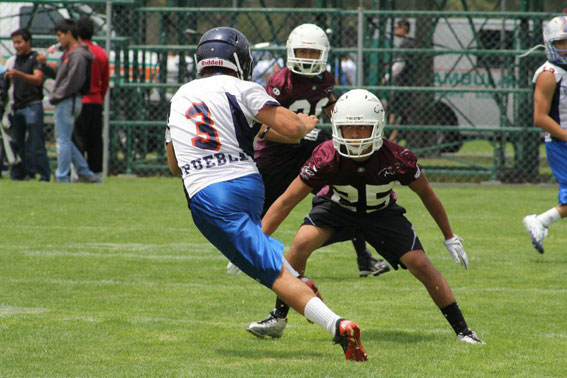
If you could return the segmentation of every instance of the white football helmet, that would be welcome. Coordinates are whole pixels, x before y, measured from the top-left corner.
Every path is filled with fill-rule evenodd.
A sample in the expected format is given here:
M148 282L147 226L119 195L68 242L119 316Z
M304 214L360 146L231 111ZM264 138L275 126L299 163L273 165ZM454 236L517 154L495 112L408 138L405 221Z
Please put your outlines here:
M550 62L563 65L567 64L567 50L559 50L553 46L553 42L559 40L567 39L567 16L559 16L546 23L543 29L543 36L547 58Z
M369 156L376 151L380 149L383 143L383 131L385 124L385 116L383 107L379 99L369 91L361 89L354 89L342 95L337 101L332 112L331 123L332 121L332 130L333 144L335 148L341 155L352 158L356 158ZM346 125L374 126L370 137L362 139L347 139L343 137L342 128L340 127Z
M315 76L322 73L326 70L327 60L330 47L326 33L319 27L313 24L302 24L294 29L290 34L286 43L287 53L287 67L293 72L301 75L310 76ZM318 59L297 58L295 55L295 49L308 49L319 50L320 54Z

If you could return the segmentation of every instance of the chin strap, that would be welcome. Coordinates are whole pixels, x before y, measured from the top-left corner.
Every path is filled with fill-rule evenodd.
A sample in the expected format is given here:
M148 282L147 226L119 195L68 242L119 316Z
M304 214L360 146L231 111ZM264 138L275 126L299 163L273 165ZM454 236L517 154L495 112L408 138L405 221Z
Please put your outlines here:
M540 48L544 48L545 50L545 45L541 44L539 44L529 49L529 50L522 54L518 56L518 58L522 58L529 55L534 51Z

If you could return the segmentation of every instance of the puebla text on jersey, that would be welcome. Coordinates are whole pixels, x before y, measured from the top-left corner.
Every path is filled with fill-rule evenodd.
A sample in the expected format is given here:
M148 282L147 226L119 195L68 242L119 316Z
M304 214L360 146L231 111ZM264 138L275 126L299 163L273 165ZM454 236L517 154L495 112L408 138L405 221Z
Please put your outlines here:
M208 185L241 177L258 172L253 156L253 141L260 128L259 122L255 117L263 107L272 105L279 106L278 102L266 93L265 89L256 83L243 81L229 75L214 75L208 77L192 81L182 86L172 99L168 123L175 153L185 186L190 197Z
M383 146L364 162L357 162L349 158L344 157L335 150L331 141L324 142L315 149L311 158L305 163L300 172L300 177L305 184L316 189L323 189L318 194L351 211L361 213L367 213L383 209L396 202L396 196L393 189L397 181L402 185L408 185L420 177L421 171L415 155L407 149L390 141L384 140Z

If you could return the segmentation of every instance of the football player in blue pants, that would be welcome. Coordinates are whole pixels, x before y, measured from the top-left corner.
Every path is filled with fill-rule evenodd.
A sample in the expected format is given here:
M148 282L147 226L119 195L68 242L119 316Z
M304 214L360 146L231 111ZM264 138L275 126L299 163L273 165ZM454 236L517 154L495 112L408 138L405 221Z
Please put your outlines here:
M533 214L524 217L523 222L535 249L540 253L544 253L543 241L547 235L549 226L553 223L567 216L567 99L564 94L565 86L567 79L567 16L559 16L549 21L544 28L543 36L547 60L535 73L533 79L534 85L534 124L545 131L545 144L547 159L553 173L559 183L558 205L538 215Z
M195 60L200 78L183 85L172 98L168 120L169 137L166 132L168 163L172 173L181 175L188 204L195 224L202 234L236 266L248 275L273 291L294 309L334 336L334 341L340 344L347 360L365 361L367 357L360 340L360 329L356 323L341 318L327 307L303 281L290 274L294 271L283 258L283 244L263 233L261 229L261 214L265 188L253 158L253 140L261 130L261 124L267 125L283 136L299 139L312 129L317 121L315 117L293 112L283 107L259 85L250 81L252 62L249 43L243 34L232 28L220 27L207 31L199 42Z

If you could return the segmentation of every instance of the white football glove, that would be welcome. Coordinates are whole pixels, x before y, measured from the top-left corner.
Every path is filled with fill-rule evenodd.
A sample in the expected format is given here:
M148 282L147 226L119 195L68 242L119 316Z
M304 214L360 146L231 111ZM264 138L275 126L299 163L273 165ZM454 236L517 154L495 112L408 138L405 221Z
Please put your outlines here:
M316 128L314 128L314 129L304 136L303 139L310 141L316 141L321 130Z
M454 233L454 237L444 240L443 242L451 256L452 256L456 264L461 263L465 269L468 269L468 259L466 253L462 244L463 239Z
M235 265L231 262L229 262L227 266L227 274L231 275L234 274L240 274L241 272L241 270Z
M165 145L172 142L172 140L169 127L166 127L165 134L164 139L165 137Z

